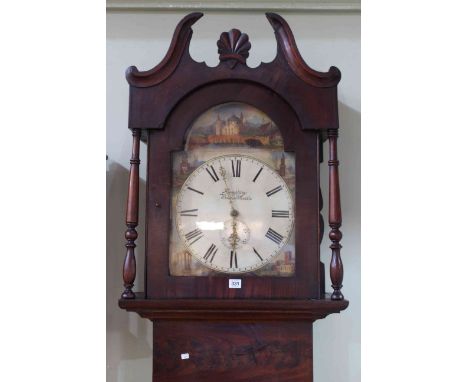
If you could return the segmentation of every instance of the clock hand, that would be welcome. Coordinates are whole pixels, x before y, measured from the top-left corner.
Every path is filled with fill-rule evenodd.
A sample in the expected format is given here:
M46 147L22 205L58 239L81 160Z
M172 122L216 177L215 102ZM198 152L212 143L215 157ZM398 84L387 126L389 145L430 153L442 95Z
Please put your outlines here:
M227 182L226 171L222 165L220 168L220 172L222 176L225 186L225 192L229 201L231 209L230 215L232 216L232 234L230 235L228 240L232 247L232 250L235 251L237 247L237 245L240 240L240 238L237 232L237 221L236 219L239 214L239 212L235 209L233 199L233 194L230 189Z
M230 213L233 218L237 217L240 213L234 208L233 197L233 192L231 191L227 182L226 171L222 165L220 168L220 172L225 185L225 192L231 208L231 212Z
M229 243L231 244L233 252L234 251L235 251L237 247L237 245L240 240L240 238L237 232L237 222L235 218L232 221L232 228L233 232L232 233L229 237Z

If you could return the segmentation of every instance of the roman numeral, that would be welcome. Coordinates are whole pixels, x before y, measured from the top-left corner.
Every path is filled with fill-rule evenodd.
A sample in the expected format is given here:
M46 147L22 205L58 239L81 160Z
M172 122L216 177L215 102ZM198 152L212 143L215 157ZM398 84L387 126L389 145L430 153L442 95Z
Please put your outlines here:
M254 183L262 171L263 169L263 167L261 168L260 169L256 175L253 180Z
M187 241L194 239L189 245L191 245L195 243L197 241L203 236L203 232L199 229L198 228L186 234L185 237Z
M263 259L260 254L259 254L255 248L253 248L254 253L259 257L262 262L263 260Z
M232 167L233 177L240 177L241 171L241 160L235 160L236 164L235 165L234 160L231 160Z
M204 195L204 193L195 189L191 188L192 187L187 187L188 189L199 194Z
M273 189L265 193L269 197L278 192L282 190L282 186L278 186Z
M215 182L219 181L219 178L214 168L210 164L211 172L209 168L206 168L206 170L213 180Z
M233 268L233 263L235 266L234 268L238 268L237 253L235 251L231 251L230 256L230 268Z
M269 228L265 236L277 244L280 244L284 238L282 235L273 230L274 229Z
M279 218L289 218L289 211L287 210L272 210L272 217Z
M180 216L197 217L198 215L198 209L192 209L190 210L186 210L180 211Z
M211 245L208 249L203 258L204 260L208 260L210 257L211 256L210 262L211 264L218 250L214 244L211 244Z

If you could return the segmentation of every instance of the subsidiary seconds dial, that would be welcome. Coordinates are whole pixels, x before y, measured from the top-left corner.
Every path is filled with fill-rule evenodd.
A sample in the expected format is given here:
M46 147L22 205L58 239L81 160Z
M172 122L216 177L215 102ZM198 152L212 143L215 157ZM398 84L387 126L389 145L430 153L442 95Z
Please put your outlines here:
M286 183L276 170L263 162L245 155L226 155L210 159L191 173L180 190L176 204L176 224L180 238L189 252L199 261L208 267L219 272L230 273L241 273L253 271L265 265L275 257L289 240L294 225L294 205L292 196Z

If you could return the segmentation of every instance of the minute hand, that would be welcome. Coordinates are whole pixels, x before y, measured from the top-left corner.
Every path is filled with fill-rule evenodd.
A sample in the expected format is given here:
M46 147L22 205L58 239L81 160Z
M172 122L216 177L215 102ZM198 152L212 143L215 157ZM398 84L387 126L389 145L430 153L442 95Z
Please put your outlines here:
M233 195L228 185L227 180L225 168L221 166L220 170L223 180L225 184L225 192L229 201L231 208L230 214L232 217L232 233L229 237L229 242L231 245L233 251L235 251L238 243L240 239L237 232L237 223L236 218L239 214L237 210L234 208Z
M222 176L225 186L225 192L231 208L231 213L230 211L231 216L235 218L239 215L239 212L235 209L233 199L233 193L231 189L229 187L227 180L226 171L224 167L220 167L220 172Z

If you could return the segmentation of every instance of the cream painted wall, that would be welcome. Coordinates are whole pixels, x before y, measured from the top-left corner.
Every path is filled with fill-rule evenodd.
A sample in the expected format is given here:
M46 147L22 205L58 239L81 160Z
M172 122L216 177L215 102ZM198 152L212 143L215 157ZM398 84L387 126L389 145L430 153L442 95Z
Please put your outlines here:
M314 372L316 382L360 382L360 182L360 15L356 13L288 13L283 14L295 34L298 46L306 62L315 69L325 71L333 64L342 71L342 80L339 86L340 116L341 128L339 146L343 218L342 256L345 268L345 274L343 291L350 304L349 308L340 315L332 315L314 324ZM107 12L107 153L109 157L107 178L107 382L151 381L152 327L150 322L121 310L116 305L122 289L121 270L124 253L123 243L124 221L131 139L127 128L128 108L128 86L124 77L125 69L132 64L143 70L151 68L162 59L169 45L175 25L187 12ZM252 47L248 62L251 67L263 62L271 61L275 55L276 45L271 27L262 13L222 12L208 12L195 25L191 48L192 57L213 67L217 62L216 42L221 32L236 27L249 34ZM138 273L135 290L142 290L143 244L143 223L139 228L137 255ZM329 244L325 234L321 258L328 266L330 259ZM141 185L144 191L146 146L142 145ZM323 164L322 179L324 197L327 202L327 167ZM144 212L140 211L141 222L144 222ZM141 191L141 199L144 204L144 195Z

